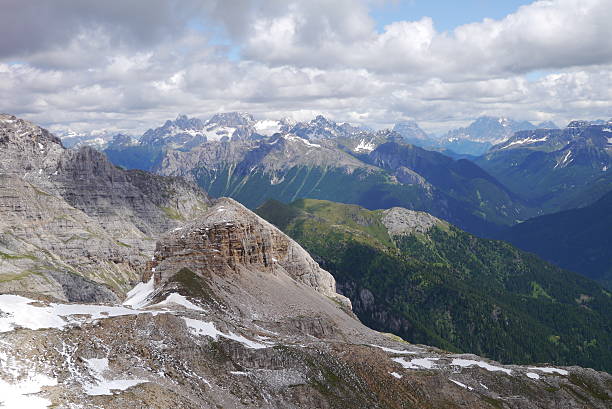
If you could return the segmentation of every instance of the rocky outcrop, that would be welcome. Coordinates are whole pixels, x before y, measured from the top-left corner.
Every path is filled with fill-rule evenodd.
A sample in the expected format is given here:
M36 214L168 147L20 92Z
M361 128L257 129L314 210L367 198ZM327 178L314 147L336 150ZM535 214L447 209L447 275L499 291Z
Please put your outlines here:
M152 263L156 283L162 285L183 268L189 268L204 279L232 277L249 280L252 272L259 274L278 276L285 275L350 308L350 301L335 292L335 281L331 274L321 268L302 247L275 227L232 199L222 198L197 221L175 230L161 240L157 245Z
M196 186L176 178L167 178L136 171L126 171L113 166L103 154L89 147L66 151L60 140L42 128L13 116L0 115L0 291L31 292L65 300L95 301L114 300L122 296L138 278L142 264L151 257L157 237L204 211L210 203L205 193Z
M396 236L409 235L415 233L425 233L435 226L448 226L448 223L441 220L425 212L411 210L399 207L395 207L383 211L383 215L382 222L388 230L390 236Z

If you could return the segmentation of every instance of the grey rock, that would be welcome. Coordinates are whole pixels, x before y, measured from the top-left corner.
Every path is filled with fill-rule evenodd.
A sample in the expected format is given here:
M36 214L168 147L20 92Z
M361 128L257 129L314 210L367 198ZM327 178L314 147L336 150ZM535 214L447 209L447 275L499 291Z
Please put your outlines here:
M33 292L65 300L99 300L112 298L108 293L109 287L121 298L138 278L143 264L152 255L156 238L205 210L211 202L197 186L174 178L167 178L136 171L125 171L112 165L103 154L89 147L84 147L77 150L65 150L58 138L38 126L9 115L0 115L0 250L4 256L0 257L0 291ZM73 278L74 274L87 278L79 281Z
M394 207L383 212L382 222L388 230L390 236L398 236L409 235L415 233L427 233L433 226L448 226L448 223L437 218L425 212L410 210L399 207Z

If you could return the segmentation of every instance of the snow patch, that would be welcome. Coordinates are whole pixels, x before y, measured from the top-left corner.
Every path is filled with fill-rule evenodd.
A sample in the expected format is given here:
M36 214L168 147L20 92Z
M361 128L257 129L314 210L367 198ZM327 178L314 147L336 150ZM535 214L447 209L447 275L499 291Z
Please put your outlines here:
M459 386L469 390L473 390L473 388L466 385L458 381L452 379L448 379L452 382L458 385Z
M537 139L528 138L515 141L512 142L501 148L499 149L505 149L515 145L518 145L531 144L539 142L543 142L547 140L548 136L545 136L545 137Z
M527 374L526 372L526 375L528 378L537 380L541 378L540 377L538 374L532 372L528 372Z
M233 340L243 344L248 348L257 349L269 348L271 346L250 340L242 336L231 333L226 334L216 329L214 323L210 322L206 322L188 318L183 318L187 326L192 334L200 336L207 336L216 340L220 336L224 338Z
M356 152L370 152L374 150L376 146L371 142L366 142L366 140L362 138L359 143L355 149Z
M150 277L152 278L146 283L142 283L137 284L134 288L127 293L127 298L122 305L127 306L138 309L144 307L148 303L148 299L150 295L154 292L154 277Z
M376 345L374 344L370 344L370 346L382 349L383 351L396 354L416 354L417 352L408 351L404 350L398 350L385 347Z
M192 303L185 297L177 293L170 293L165 300L151 306L152 307L164 306L168 306L174 304L180 305L188 309L199 311L204 311L202 308Z
M120 316L138 314L143 312L122 307L97 305L71 304L58 304L52 303L45 306L36 301L21 296L6 294L0 295L0 311L4 314L0 314L0 332L7 332L20 327L36 330L46 328L56 328L60 329L70 324L80 324L84 320L75 316L88 315L90 320ZM34 303L39 303L39 305L34 305Z
M405 369L431 369L435 368L434 362L440 358L421 358L413 359L409 362L404 359L406 358L392 358L392 361L399 363Z
M403 378L401 377L403 376L395 372L390 372L390 376L391 375L396 378L399 379Z
M574 159L571 159L572 152L573 151L569 150L562 159L561 162L557 162L553 169L559 167L563 167L567 164L573 160Z
M14 383L10 383L0 378L0 405L4 408L43 409L48 407L53 403L47 399L33 395L41 392L42 388L48 386L53 386L57 385L57 380L41 374L28 374L27 378Z
M321 148L321 145L312 143L305 139L295 135L288 134L283 136L284 139L290 141L297 141L301 142L307 146L311 147L320 148Z
M106 358L93 358L84 360L89 369L91 375L96 380L95 384L88 384L84 385L85 393L92 396L107 395L112 395L116 391L124 391L134 386L148 382L147 380L131 379L107 380L103 374L109 370L108 359Z
M558 374L567 376L570 373L566 370L552 367L530 367L527 369L540 371L545 373L552 374L556 373Z
M474 365L492 372L500 371L505 373L509 375L512 371L509 369L496 366L487 363L482 361L468 360L464 359L460 359L454 358L451 364L452 366L469 367Z

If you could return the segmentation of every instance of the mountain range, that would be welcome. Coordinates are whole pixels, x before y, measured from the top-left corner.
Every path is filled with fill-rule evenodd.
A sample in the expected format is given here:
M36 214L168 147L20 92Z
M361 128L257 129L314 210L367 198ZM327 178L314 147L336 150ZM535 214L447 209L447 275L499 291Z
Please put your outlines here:
M180 176L196 182L211 195L233 197L251 208L255 208L270 198L288 202L304 197L359 204L372 209L399 206L430 212L475 233L484 234L529 217L532 211L524 206L522 201L480 168L465 160L453 160L446 156L407 144L403 136L394 131L368 131L345 124L339 124L320 116L309 122L296 124L293 128L266 137L253 133L248 137L235 133L229 138L173 148L175 131L168 134L165 130L181 127L182 122L169 123L146 134L165 134L169 145L149 144L150 138L142 138L139 145L105 150L112 162L126 168L137 168L152 171L161 175ZM224 126L242 126L235 122L226 122Z
M535 408L606 408L612 398L612 377L607 373L577 366L560 367L555 364L581 364L606 369L609 363L609 294L594 282L565 271L503 243L479 239L430 214L397 208L373 211L355 206L308 200L289 205L267 201L267 216L304 242L306 249L267 221L231 198L212 199L192 181L113 166L103 153L88 147L66 150L58 138L34 124L7 114L0 116L0 308L0 400L7 407L74 407L297 408ZM476 166L398 142L393 136L367 154L358 154L330 138L305 139L292 133L247 137L233 133L185 150L163 147L156 165L172 157L214 164L218 158L247 157L282 176L285 156L316 169L337 160L349 175L369 172L410 177L417 192L451 200L463 184L477 183L478 191L504 188ZM117 137L115 147L136 148L129 137ZM375 328L402 333L407 339L367 328L358 316ZM468 352L477 352L503 360L503 364ZM418 344L426 339L449 350ZM406 166L418 168L431 182L426 179ZM485 339L504 348L495 351ZM178 132L171 143L182 143Z
M538 130L519 132L505 142L493 147L490 152L474 161L515 193L526 199L546 213L588 205L612 189L612 174L608 171L612 165L612 121L602 125L593 125L586 121L573 121L563 130Z

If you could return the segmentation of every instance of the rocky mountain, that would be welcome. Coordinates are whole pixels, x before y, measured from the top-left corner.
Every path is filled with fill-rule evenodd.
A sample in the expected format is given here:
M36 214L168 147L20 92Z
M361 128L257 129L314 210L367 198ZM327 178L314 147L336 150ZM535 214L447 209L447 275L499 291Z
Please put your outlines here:
M113 139L114 133L104 130L87 133L82 133L76 132L70 129L66 129L55 133L61 140L63 145L68 148L77 148L83 146L90 146L100 150L105 149L108 143Z
M476 160L477 164L494 176L512 190L528 199L548 213L583 206L593 202L612 189L612 177L610 173L612 150L612 122L604 125L592 125L587 121L573 121L563 130L548 129L518 132L507 141L492 148L489 153Z
M0 118L0 243L0 291L31 292L71 301L114 300L124 295L138 277L143 261L152 254L156 238L166 231L176 227L184 220L200 213L209 205L209 199L197 186L175 178L167 178L138 171L124 171L111 164L102 153L89 147L70 150L64 148L59 139L44 129L13 116L2 114Z
M498 144L508 139L516 132L524 130L532 130L537 128L528 121L517 121L509 118L484 116L478 118L467 127L450 130L437 141L437 146L443 148L449 149L459 154L481 155L488 151L491 146Z
M501 233L501 238L523 249L534 253L564 268L574 271L599 282L612 291L612 235L612 190L594 203L583 208L573 209L534 218L514 226Z
M530 212L495 180L469 161L455 161L438 153L389 141L366 154L353 154L332 139L308 140L292 134L281 135L259 140L237 141L203 144L187 152L175 150L166 150L151 170L163 175L184 177L197 183L214 197L229 196L253 209L271 198L286 202L302 198L314 198L359 204L372 209L400 206L426 211L449 220L471 231L484 234L496 224L510 224L527 216Z
M425 140L429 138L427 134L423 131L415 121L405 121L394 124L393 131L398 133L404 137L406 141Z
M305 247L336 279L340 292L350 298L355 313L366 325L383 332L391 332L413 342L434 345L450 351L475 353L508 363L549 362L557 364L589 366L609 371L612 367L612 339L608 314L612 305L611 294L592 281L556 267L500 241L480 239L426 213L400 208L372 211L356 206L316 200L300 200L288 206L271 200L256 211Z
M553 121L543 121L537 125L537 129L559 129L559 125L558 127Z
M368 329L355 319L344 299L334 292L334 280L291 239L232 200L222 200L201 217L160 239L144 281L133 289L123 306L59 303L0 294L0 329L3 333L0 355L4 369L0 377L3 402L11 407L104 408L293 408L455 408L463 406L478 409L500 407L528 409L543 408L606 408L612 396L612 378L606 373L576 367L560 368L548 365L506 366L473 355L448 353L431 347L411 344L394 337Z
M214 141L225 141L241 139L259 138L281 132L287 132L296 124L289 119L283 119L278 121L266 120L255 120L251 114L239 112L217 113L205 122L195 118L190 118L185 115L180 115L173 121L168 120L159 128L151 129L144 133L140 140L140 145L148 147L158 147L189 150L205 142Z

